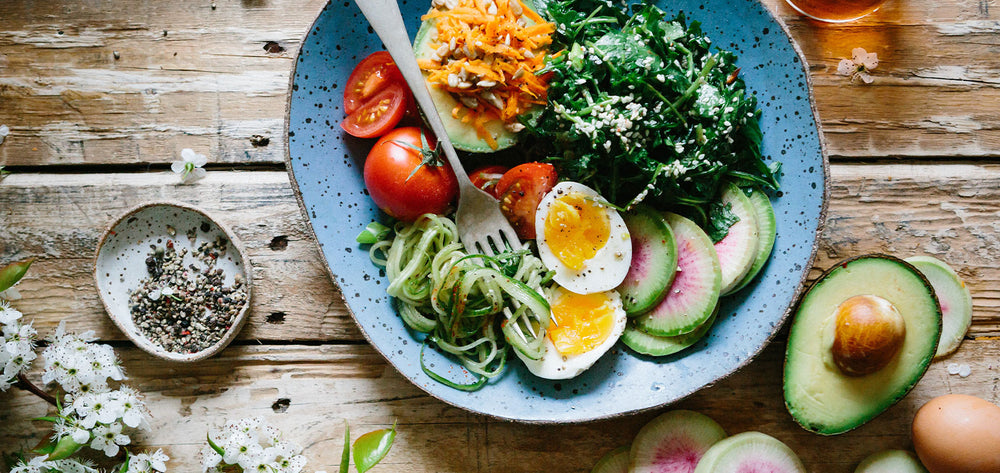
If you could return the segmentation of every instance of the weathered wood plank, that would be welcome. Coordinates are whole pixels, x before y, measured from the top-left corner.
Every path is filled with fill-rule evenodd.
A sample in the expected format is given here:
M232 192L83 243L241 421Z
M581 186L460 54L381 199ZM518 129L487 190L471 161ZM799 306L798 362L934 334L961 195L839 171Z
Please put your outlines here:
M206 2L139 2L139 7L105 8L82 2L3 2L0 6L0 54L0 122L12 127L12 134L0 149L0 165L131 163L167 163L185 146L203 152L215 163L281 163L284 155L283 122L288 78L299 41L325 2L312 0L304 5L288 0L258 2L219 2L215 11ZM1000 98L997 62L978 60L995 56L998 29L988 9L932 1L890 2L882 12L850 25L829 26L802 19L780 0L765 1L785 21L805 52L813 76L817 105L834 158L955 156L979 157L1000 155L1000 121L992 107ZM859 46L878 52L881 60L874 85L856 85L835 74L837 62ZM271 145L257 148L249 142L252 135L269 137ZM269 54L263 47L270 40L286 50Z
M25 298L17 304L25 313L41 315L38 324L46 328L64 319L73 330L96 329L100 338L123 339L121 334L104 315L91 274L93 254L103 229L126 211L142 202L154 200L182 201L203 208L234 231L246 247L254 266L256 281L250 321L241 336L247 340L362 339L327 274L284 172L209 172L207 178L192 186L179 186L176 174L168 173L67 175L13 174L0 183L0 221L5 235L0 240L0 262L35 256L40 258L20 287Z
M75 330L95 329L102 339L121 340L124 336L105 318L90 275L91 259L103 227L140 201L155 199L178 200L205 208L234 230L247 247L258 277L250 323L240 337L245 340L362 340L328 276L284 173L268 172L247 173L211 171L206 179L192 186L179 186L173 173L64 175L13 174L0 183L0 221L6 236L0 240L0 262L33 256L41 258L20 287L25 297L17 305L26 313L36 316L41 327L52 327L64 319ZM1000 242L995 221L1000 210L1000 165L834 165L829 214L813 276L839 259L871 252L882 252L903 256L929 254L951 263L967 282L974 296L975 314L972 335L1000 335Z
M280 163L284 158L283 129L288 77L301 38L325 2L313 1L219 2L213 11L209 2L141 2L137 5L113 8L85 2L5 2L0 7L0 54L0 122L10 125L14 135L0 151L0 163L11 165L127 163L167 163L185 146L207 154L212 162L231 163L263 162ZM268 147L256 147L249 142L254 134L271 139ZM277 43L269 51L265 49L269 42Z
M132 384L144 392L154 417L154 430L146 435L141 444L165 448L173 459L171 471L195 471L204 430L227 419L260 414L305 446L312 469L336 467L343 438L343 420L350 422L354 435L399 421L398 444L377 471L448 472L488 472L587 471L606 450L628 443L641 426L662 410L619 419L564 426L523 425L493 420L457 409L427 396L392 369L373 350L363 345L307 347L309 346L232 346L219 357L182 367L157 360L135 349L120 349ZM866 455L881 448L911 448L908 426L917 408L934 396L951 392L972 394L997 403L997 368L990 361L1000 356L1000 347L995 340L968 340L948 362L935 362L910 396L867 425L838 437L820 437L801 430L791 419L781 402L781 366L784 347L777 342L741 372L679 403L676 407L698 410L717 420L730 434L757 429L789 443L812 472L847 473ZM43 425L34 430L25 424L29 418L45 414L46 405L17 390L0 396L0 439L0 445L28 445L44 434ZM946 363L955 361L968 363L974 368L968 379L946 374ZM286 412L271 406L282 397L290 401Z

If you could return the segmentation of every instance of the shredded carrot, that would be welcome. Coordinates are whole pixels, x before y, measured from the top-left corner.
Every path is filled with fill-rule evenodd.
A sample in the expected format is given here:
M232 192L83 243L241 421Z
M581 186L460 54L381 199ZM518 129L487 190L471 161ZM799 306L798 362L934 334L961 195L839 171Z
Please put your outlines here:
M456 8L435 7L421 19L435 21L437 36L431 46L435 51L430 58L423 58L417 61L430 83L460 98L465 97L451 112L453 117L473 126L480 138L485 140L494 150L498 146L494 136L485 128L488 122L495 120L513 123L517 116L546 101L547 78L535 75L545 64L545 47L550 44L555 27L525 6L520 0L457 0Z

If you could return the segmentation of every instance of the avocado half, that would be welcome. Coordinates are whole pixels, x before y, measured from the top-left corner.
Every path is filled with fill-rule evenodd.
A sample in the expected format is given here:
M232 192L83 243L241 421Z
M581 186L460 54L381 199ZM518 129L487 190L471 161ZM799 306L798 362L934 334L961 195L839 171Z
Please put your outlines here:
M915 267L900 259L888 255L870 254L842 261L824 273L802 297L793 320L787 345L784 369L784 395L786 407L797 423L807 430L824 435L844 433L869 421L905 396L925 373L934 355L942 329L942 315L933 287ZM832 350L837 308L845 300L862 295L878 296L888 301L898 310L905 324L905 334L898 350L889 362L873 373L852 376L844 373L834 361Z
M513 146L518 140L518 134L507 129L501 120L491 120L484 125L485 129L492 135L497 144L497 148L491 148L487 141L479 137L474 127L452 116L451 111L456 107L461 106L458 100L449 93L436 85L425 81L433 101L454 147L459 150L478 153L490 153ZM414 38L413 48L417 59L426 59L431 57L435 50L430 45L437 40L437 27L434 19L424 20ZM533 0L521 0L524 6L536 12L541 11L538 2ZM533 20L523 17L529 26L534 24ZM536 108L526 113L538 113Z

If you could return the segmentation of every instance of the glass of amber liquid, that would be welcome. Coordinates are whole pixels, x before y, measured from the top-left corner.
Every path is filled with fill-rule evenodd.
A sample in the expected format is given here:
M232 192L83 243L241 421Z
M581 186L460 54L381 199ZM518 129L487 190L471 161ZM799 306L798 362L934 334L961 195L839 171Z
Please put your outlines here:
M879 9L886 0L785 0L789 5L802 14L817 20L829 22L846 22L855 20L865 16Z

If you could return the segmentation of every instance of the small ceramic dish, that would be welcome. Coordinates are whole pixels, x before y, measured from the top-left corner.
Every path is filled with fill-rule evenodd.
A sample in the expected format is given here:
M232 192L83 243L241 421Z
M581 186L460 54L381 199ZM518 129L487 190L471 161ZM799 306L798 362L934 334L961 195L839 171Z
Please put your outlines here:
M141 349L157 357L172 361L191 362L207 358L219 352L234 339L246 321L252 286L251 267L240 242L230 230L216 222L203 211L187 205L163 202L151 202L133 208L113 223L104 233L99 242L94 265L94 277L105 310L119 329ZM183 258L183 267L193 264L201 270L208 266L193 257L199 247L207 242L214 242L221 238L227 240L226 250L215 257L213 268L223 270L223 287L232 287L238 274L245 282L245 301L219 339L199 351L188 353L169 351L146 336L137 326L130 310L130 296L142 286L142 281L150 278L147 262L153 247L166 248L169 242L178 253L187 248L187 253Z

